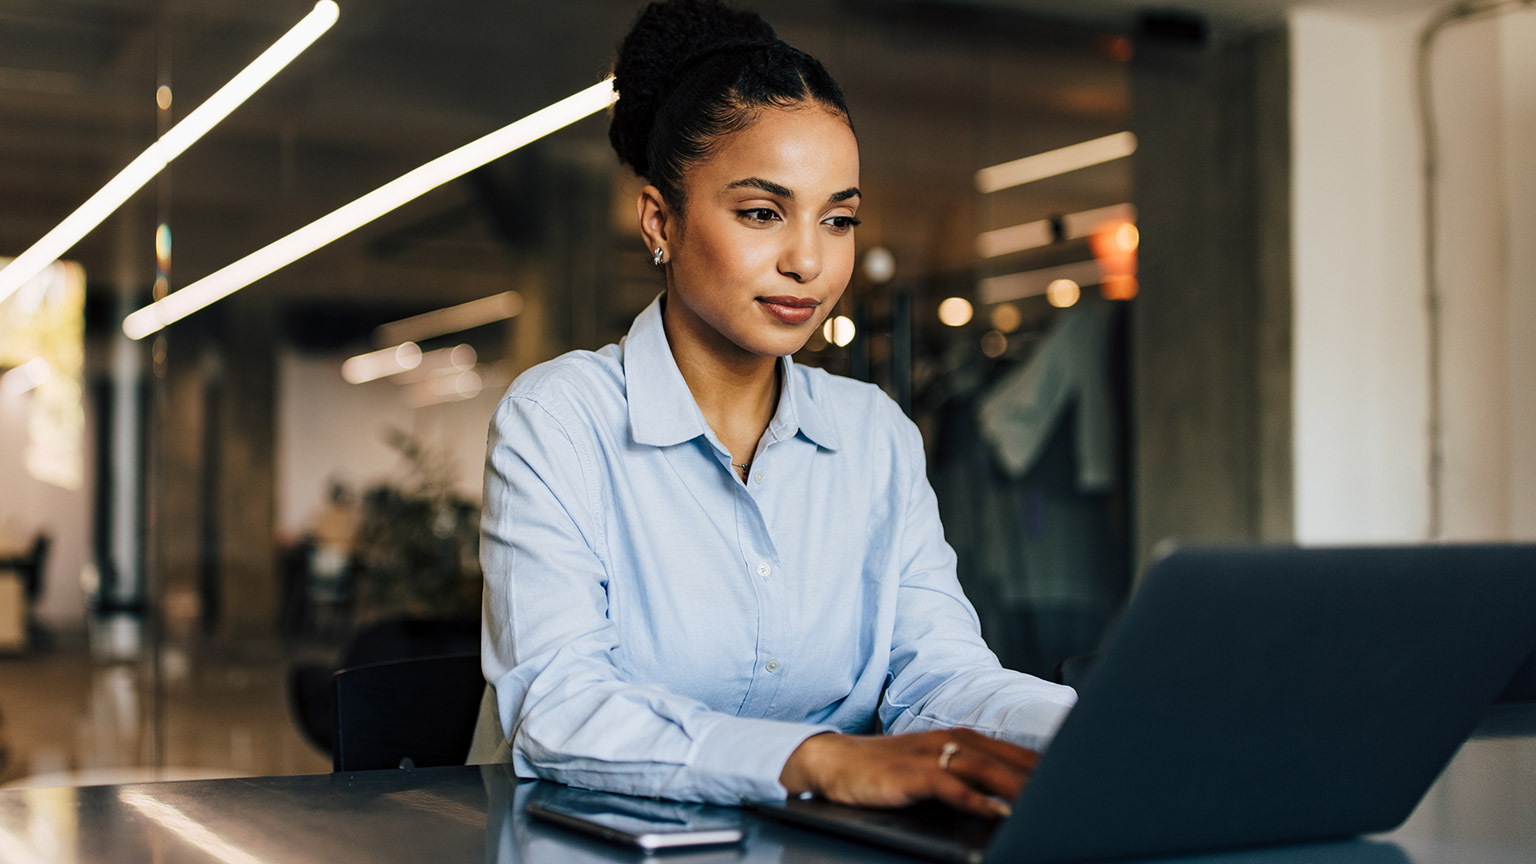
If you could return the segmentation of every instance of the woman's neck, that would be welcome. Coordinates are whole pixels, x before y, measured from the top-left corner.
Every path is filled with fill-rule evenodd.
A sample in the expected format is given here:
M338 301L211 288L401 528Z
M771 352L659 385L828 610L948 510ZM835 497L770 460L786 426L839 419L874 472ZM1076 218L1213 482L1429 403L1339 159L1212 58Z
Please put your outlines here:
M733 463L745 463L751 460L757 443L776 411L780 388L778 369L780 358L747 353L703 322L669 308L670 304L663 307L663 323L670 349L687 386L705 419L732 454Z

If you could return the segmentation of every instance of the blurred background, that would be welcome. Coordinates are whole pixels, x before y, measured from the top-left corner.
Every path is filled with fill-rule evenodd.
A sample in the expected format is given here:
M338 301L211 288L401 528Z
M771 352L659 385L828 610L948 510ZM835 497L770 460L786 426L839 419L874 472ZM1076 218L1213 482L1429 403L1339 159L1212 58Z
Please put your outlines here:
M1402 542L1536 538L1536 129L1536 9L1519 0L1448 7L1414 0L1192 0L1150 11L1129 0L766 0L756 6L788 41L824 59L845 88L862 148L860 266L833 319L795 359L882 385L921 426L948 536L989 641L1007 666L1046 676L1095 647L1160 547L1195 542ZM663 285L633 227L637 182L612 156L602 115L578 121L415 199L233 294L139 339L124 334L124 318L447 152L601 80L640 3L342 0L336 25L39 275L0 296L0 786L315 772L330 767L326 677L339 665L478 648L477 528L487 423L501 392L521 370L564 351L615 342ZM0 265L27 249L312 10L310 0L0 0Z

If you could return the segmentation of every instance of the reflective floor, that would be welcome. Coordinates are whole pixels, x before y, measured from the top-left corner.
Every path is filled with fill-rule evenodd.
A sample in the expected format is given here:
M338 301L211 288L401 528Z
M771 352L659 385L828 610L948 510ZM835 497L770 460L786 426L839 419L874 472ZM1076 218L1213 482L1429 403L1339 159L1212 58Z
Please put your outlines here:
M20 656L0 657L0 785L66 785L329 772L331 758L304 741L289 715L284 680L291 663L329 657L329 646L290 646L273 640L165 645L154 663L138 628L129 620L93 628L93 633L54 634L48 647Z

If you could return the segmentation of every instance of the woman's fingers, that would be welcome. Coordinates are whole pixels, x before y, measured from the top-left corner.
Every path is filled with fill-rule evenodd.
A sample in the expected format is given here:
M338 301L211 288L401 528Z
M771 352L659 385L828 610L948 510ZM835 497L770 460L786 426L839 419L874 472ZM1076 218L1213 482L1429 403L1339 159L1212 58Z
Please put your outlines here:
M1017 798L1039 758L1037 753L966 730L959 729L883 737L850 736L828 733L808 738L792 755L780 777L789 792L811 791L832 800L850 804L881 807L901 806L925 799L939 799L966 811L995 816L1007 811L1005 802Z
M978 791L955 775L943 772L932 775L933 779L925 797L937 799L957 808L983 816L994 817L1006 816L1010 812L1007 804L996 798Z
M954 743L964 750L968 748L974 752L978 751L1019 771L1026 777L1033 772L1039 760L1039 753L1007 742L991 738L971 730L957 728L938 733L943 739Z
M962 746L949 760L946 772L980 792L1010 801L1017 799L1029 775L1010 764L976 748L968 751Z

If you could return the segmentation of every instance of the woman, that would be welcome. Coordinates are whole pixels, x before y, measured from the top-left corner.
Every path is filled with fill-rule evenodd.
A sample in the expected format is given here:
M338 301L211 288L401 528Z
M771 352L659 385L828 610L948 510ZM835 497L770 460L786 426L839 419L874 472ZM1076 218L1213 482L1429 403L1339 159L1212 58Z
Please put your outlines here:
M492 421L483 528L485 672L495 691L502 742L518 773L598 789L726 804L811 793L854 804L894 806L932 797L981 813L1004 813L1075 697L1071 690L1001 668L980 638L975 613L961 593L925 472L918 430L877 387L795 365L790 359L832 310L851 278L859 201L858 148L841 92L819 61L783 43L760 17L702 0L648 6L619 48L611 139L621 160L649 182L637 199L640 233L668 285L617 346L570 353L529 370L513 384Z

